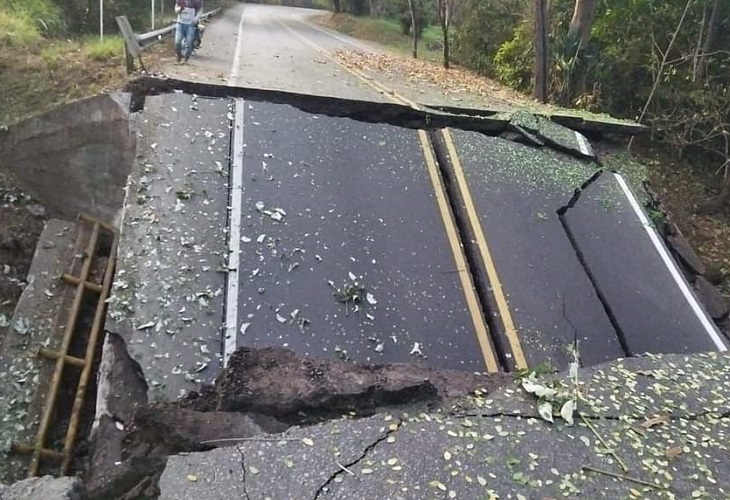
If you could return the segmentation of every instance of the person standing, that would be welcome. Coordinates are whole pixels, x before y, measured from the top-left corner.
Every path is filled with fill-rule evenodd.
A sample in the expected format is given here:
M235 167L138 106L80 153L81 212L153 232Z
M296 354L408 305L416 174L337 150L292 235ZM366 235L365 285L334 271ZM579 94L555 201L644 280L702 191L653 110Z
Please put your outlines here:
M177 15L177 23L175 37L175 49L177 57L179 63L183 58L187 62L193 50L195 31L195 26L198 21L202 9L201 0L176 0L175 11ZM186 42L185 51L183 54L183 39Z

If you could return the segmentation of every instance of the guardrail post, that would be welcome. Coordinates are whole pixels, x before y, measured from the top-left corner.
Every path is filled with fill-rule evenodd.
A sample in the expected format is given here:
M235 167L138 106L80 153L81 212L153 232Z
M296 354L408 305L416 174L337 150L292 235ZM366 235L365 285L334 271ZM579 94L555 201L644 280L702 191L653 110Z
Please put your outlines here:
M176 24L146 33L138 35L134 33L127 17L122 15L116 17L116 21L125 42L125 58L127 70L130 75L135 69L134 59L138 60L143 71L145 70L141 55L143 51L157 43L165 36L171 35L176 30ZM200 18L206 20L220 13L222 10L218 8L203 14Z
M117 16L116 21L125 42L125 57L128 73L134 72L134 58L141 58L141 48L137 41L137 39L126 16Z
M134 59L131 55L127 46L125 42L124 51L127 74L132 74L135 70Z

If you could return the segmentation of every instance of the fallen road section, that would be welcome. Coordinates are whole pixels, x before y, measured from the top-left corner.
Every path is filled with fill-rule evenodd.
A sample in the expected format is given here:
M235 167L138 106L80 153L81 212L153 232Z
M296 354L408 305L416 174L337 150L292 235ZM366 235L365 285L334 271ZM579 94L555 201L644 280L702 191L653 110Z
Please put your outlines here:
M688 353L712 350L725 351L728 345L693 293L688 283L624 179L619 174L605 173L598 176L581 191L561 213L560 217L581 261L592 281L629 355L647 353Z
M598 164L546 148L525 145L497 137L489 137L473 132L452 130L436 134L446 154L443 161L452 199L460 218L476 272L484 278L479 284L492 315L490 325L511 353L519 352L514 345L522 346L523 359L511 358L511 365L521 368L547 362L557 367L566 367L572 358L570 348L578 341L582 362L589 365L622 357L624 353L615 330L564 232L556 212L582 183L598 170Z
M159 478L160 497L184 500L243 498L301 499L308 498L533 498L536 491L547 498L673 498L724 498L730 486L727 474L727 435L730 425L727 409L730 402L730 364L727 355L712 353L690 356L672 355L627 359L579 370L576 376L585 390L572 426L563 421L547 422L537 414L537 400L523 391L518 384L509 384L483 395L461 398L452 408L418 413L384 409L372 418L344 418L310 426L293 427L286 432L269 438L233 440L225 448L170 457ZM556 379L549 377L545 381L565 392L575 389L567 372ZM603 439L610 439L610 451L600 445Z
M285 346L310 356L332 356L364 362L389 362L425 359L430 366L471 371L496 371L497 367L480 304L475 295L457 229L452 218L431 146L418 131L302 112L290 106L238 100L240 122L235 124L234 151L234 190L241 185L242 200L232 202L231 249L241 255L232 269L238 277L237 296L228 297L228 309L238 307L237 315L228 318L227 340L236 336L230 352L238 346ZM240 167L235 164L239 145L242 155Z

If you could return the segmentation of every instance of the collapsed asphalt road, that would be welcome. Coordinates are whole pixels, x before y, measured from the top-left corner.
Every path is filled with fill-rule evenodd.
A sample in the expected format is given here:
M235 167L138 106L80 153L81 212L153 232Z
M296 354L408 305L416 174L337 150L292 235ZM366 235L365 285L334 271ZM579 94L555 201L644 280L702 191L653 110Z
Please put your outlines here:
M107 329L122 336L147 379L151 394L172 399L212 378L237 347L283 346L305 355L365 362L419 361L433 367L474 371L514 370L546 363L557 368L566 368L576 344L585 366L641 352L693 352L725 348L722 339L653 232L632 193L596 182L578 204L574 195L601 171L587 139L578 133L530 115L485 118L419 111L409 107L146 79L138 83L138 95L153 90L140 111L143 139L125 210L118 273Z

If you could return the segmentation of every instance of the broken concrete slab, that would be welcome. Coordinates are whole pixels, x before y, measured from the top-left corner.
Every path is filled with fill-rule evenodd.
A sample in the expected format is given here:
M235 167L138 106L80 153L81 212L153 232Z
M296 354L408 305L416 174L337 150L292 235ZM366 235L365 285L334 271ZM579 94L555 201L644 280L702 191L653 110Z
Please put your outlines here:
M700 300L703 304L709 315L715 320L719 320L726 316L730 310L730 304L719 290L703 276L696 276L693 285L696 292Z
M289 499L314 498L320 489L347 464L356 462L368 448L385 439L399 427L399 421L395 418L378 417L359 420L337 420L328 424L304 428L295 428L283 434L261 439L243 440L235 446L222 448L210 452L171 456L160 480L161 498L198 499L202 493L210 500L237 498L264 498Z
M50 500L87 500L86 491L82 482L79 478L73 477L69 477L55 478L51 476L38 477L28 478L8 486L0 485L0 497L3 500L37 500L41 499Z
M687 282L680 272L664 244L628 186L619 174L606 173L597 177L581 191L561 213L561 218L578 254L629 354L654 353L685 353L727 349L722 336L700 305Z
M582 157L595 158L595 153L586 137L577 131L558 124L542 116L524 111L518 111L511 114L509 122L511 128L525 135L528 140L537 146L541 146L546 143L566 152Z
M149 399L172 400L201 383L212 381L220 366L222 331L222 315L227 258L226 241L228 159L230 144L229 100L221 99L212 100L184 94L173 94L146 98L146 107L138 118L140 137L138 156L131 174L124 211L115 279L110 299L106 328L123 338L130 355L140 366L149 389Z
M493 317L490 325L493 335L501 335L502 345L510 346L495 293L501 288L528 365L534 366L547 362L559 369L567 367L571 359L568 347L577 339L583 347L584 354L583 363L590 365L610 360L624 355L615 331L583 268L562 228L556 212L573 195L574 191L595 174L599 165L544 148L536 148L474 133L452 130L453 141L461 161L461 169L473 199L475 216L485 236L485 244L496 269L491 278L484 280L482 294L490 300L489 308ZM473 227L470 214L463 201L464 194L458 186L456 167L451 166L444 170L451 176L451 198L462 218L462 227ZM469 235L464 238L467 245L476 246L476 237ZM474 275L489 276L485 268Z
M76 253L80 251L76 248L77 224L70 222L51 218L46 224L37 244L33 260L27 278L27 284L17 305L0 353L0 415L0 442L6 444L0 448L0 481L11 482L27 475L28 457L9 452L11 442L31 443L35 442L38 425L47 394L54 363L37 355L37 350L42 347L54 350L60 346L66 324L61 312L68 308L70 287L59 280L61 274L68 271Z
M278 441L277 433L283 432L293 424L299 425L331 419L368 415L378 411L408 412L435 411L439 408L457 408L462 398L475 392L484 395L512 379L498 375L481 375L436 370L419 365L359 365L338 361L316 360L297 357L293 352L278 347L260 350L243 349L232 356L229 364L217 379L215 387L206 386L201 394L193 393L184 400L137 407L129 420L123 421L106 412L99 421L91 441L92 461L87 484L90 494L100 498L113 498L131 490L156 489L156 477L170 454L195 452L234 445L247 441ZM426 383L436 394L431 400L418 402L407 390L414 384L418 387ZM395 393L398 384L405 389Z
M122 205L124 194L123 190L134 159L136 136L130 129L128 96L113 94L93 97L73 102L15 124L0 132L0 149L3 153L0 163L0 168L14 174L21 187L43 202L50 216L71 219L83 212L110 222L114 220Z
M666 240L673 252L689 270L693 275L702 275L706 274L706 268L701 260L684 236L680 234L668 235Z
M241 411L220 411L202 412L171 406L153 405L137 409L126 433L124 441L125 453L129 455L168 455L180 452L226 446L228 442L238 439L247 439L259 435L279 433L291 427L267 415Z
M241 440L235 448L171 457L160 480L161 498L222 498L245 495L255 498L458 498L507 498L521 495L531 499L535 491L547 497L615 498L619 496L646 498L724 498L730 490L730 480L724 472L729 455L726 437L730 431L730 364L728 355L714 353L688 356L666 355L623 360L577 372L580 398L574 426L558 420L553 425L536 416L537 400L512 386L482 397L482 413L381 414L367 419L334 421L303 428L294 428L272 439ZM567 391L576 390L567 373L559 377L539 376L545 385L562 384ZM512 401L520 408L528 401L534 411L516 415Z
M86 478L87 489L93 498L113 497L117 489L127 491L130 481L135 484L134 469L130 467L121 473L123 458L124 429L130 424L136 409L147 404L147 385L139 366L128 354L123 339L114 333L106 332L98 374L95 416L89 438L89 467ZM110 474L108 470L114 470L115 474ZM119 481L120 476L125 479Z

